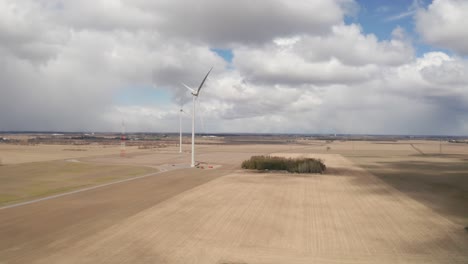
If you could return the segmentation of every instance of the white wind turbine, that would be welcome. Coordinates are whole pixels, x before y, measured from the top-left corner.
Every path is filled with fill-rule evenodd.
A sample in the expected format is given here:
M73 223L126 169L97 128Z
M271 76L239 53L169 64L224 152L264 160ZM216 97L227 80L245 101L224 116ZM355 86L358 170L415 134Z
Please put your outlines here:
M179 149L179 153L182 153L182 114L183 110L184 109L180 108L179 117L179 130L180 136Z
M179 153L182 153L182 113L184 113L188 114L183 110L182 105L179 112L179 128L180 138L179 149Z
M199 93L202 87L211 71L213 67L208 71L208 72L201 83L196 91L194 89L183 83L182 83L186 88L190 90L193 97L192 96L193 100L192 121L192 150L191 167L195 167L195 144L194 146L195 140L195 99L198 98Z

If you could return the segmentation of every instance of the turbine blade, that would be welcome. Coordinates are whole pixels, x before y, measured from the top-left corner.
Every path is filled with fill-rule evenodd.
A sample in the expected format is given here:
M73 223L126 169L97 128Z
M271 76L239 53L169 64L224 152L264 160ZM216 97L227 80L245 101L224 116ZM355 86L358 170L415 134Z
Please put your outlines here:
M183 86L193 93L195 93L195 90L187 85L183 83L182 84Z
M207 78L211 71L212 71L213 67L211 67L211 68L208 72L204 78L202 82L198 88L198 89L195 95L198 96L201 89Z

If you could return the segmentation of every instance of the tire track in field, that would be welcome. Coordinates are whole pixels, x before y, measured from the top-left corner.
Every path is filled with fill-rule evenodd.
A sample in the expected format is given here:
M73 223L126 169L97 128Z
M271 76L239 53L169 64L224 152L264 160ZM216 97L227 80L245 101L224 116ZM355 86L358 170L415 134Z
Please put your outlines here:
M427 155L425 153L415 146L414 145L413 143L408 144L416 151L422 155Z

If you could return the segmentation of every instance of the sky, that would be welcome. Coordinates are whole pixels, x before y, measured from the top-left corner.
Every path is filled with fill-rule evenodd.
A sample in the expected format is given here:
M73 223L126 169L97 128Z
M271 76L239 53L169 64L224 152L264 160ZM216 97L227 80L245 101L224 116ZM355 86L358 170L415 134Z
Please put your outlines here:
M128 132L178 132L180 107L184 108L183 131L190 132L192 104L191 96L181 83L197 87L209 69L214 67L196 103L197 131L203 133L306 133L436 135L468 135L468 0L240 0L236 1L218 0L185 1L181 0L0 0L0 131L78 131L89 132L120 131L123 119Z

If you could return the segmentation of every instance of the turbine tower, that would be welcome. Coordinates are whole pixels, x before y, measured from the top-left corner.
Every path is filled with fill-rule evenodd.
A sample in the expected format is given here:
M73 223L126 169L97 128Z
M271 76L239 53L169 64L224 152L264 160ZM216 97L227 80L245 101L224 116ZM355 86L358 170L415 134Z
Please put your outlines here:
M197 97L198 99L199 93L208 76L213 68L213 66L208 72L201 83L196 91L194 89L183 83L181 84L183 85L191 92L193 101L192 120L192 148L191 167L195 167L195 144L194 146L195 140L195 101Z

